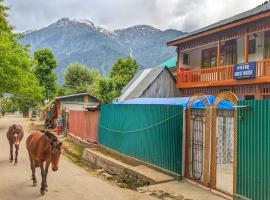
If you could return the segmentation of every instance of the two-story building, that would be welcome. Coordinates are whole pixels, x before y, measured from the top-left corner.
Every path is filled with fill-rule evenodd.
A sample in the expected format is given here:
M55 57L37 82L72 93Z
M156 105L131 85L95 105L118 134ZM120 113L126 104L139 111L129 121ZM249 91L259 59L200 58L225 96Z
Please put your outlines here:
M202 93L215 95L221 91L231 91L237 94L241 99L261 99L270 97L270 2L267 2L252 9L227 19L218 22L185 35L167 43L168 46L177 46L177 65L178 69L177 76L177 86L181 91L181 96L190 96L196 93Z

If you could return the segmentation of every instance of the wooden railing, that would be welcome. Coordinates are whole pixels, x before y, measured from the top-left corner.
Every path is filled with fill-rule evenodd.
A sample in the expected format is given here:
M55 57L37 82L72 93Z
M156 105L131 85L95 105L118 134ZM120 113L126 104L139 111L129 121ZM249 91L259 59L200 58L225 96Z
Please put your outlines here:
M234 81L234 65L229 65L227 66L215 67L196 70L194 70L183 72L178 72L177 78L177 82L178 86L181 86L181 84L188 85L186 84L191 84L191 85L195 84L211 82L229 81L230 80ZM256 78L261 77L270 76L270 59L266 59L268 60L256 61Z

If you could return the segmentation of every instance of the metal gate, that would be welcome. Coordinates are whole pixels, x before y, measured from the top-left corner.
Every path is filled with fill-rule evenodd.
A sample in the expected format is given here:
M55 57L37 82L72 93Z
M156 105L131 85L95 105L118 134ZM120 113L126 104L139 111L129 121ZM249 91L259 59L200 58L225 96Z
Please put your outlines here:
M233 175L234 153L234 110L226 109L218 109L217 112L216 122L216 175L215 173L216 179L216 183L215 187L216 189L228 194L233 194Z
M205 124L205 110L203 109L191 109L191 124L190 143L189 158L190 164L190 168L189 166L190 172L190 177L195 180L200 181L202 181L202 179L204 168L204 144Z
M225 110L219 109L217 112L217 164L233 163L233 147L234 141L233 143L234 135L234 110Z

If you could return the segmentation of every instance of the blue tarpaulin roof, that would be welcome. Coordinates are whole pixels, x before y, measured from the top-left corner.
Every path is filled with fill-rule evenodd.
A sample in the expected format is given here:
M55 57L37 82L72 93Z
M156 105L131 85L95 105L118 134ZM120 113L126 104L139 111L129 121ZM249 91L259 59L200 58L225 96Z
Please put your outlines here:
M179 105L185 107L186 107L190 97L178 97L176 98L137 98L124 101L113 102L113 104L150 104L169 105ZM226 109L230 109L234 108L232 103L231 102L226 100L222 100L219 105L218 108ZM203 102L198 100L193 103L192 108L205 108L205 106ZM215 101L216 97L211 95L208 95L207 97L210 103L210 105L213 105L214 101Z

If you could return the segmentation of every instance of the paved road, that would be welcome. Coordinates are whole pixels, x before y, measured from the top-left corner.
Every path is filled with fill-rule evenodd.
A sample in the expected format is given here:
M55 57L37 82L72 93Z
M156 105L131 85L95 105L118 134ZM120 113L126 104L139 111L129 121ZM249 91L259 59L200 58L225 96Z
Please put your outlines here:
M30 165L25 145L25 141L28 135L28 122L21 117L9 116L4 118L0 118L0 200L30 200L34 199L51 200L116 200L136 200L141 199L150 200L155 198L130 190L120 188L96 177L73 163L63 156L62 156L60 161L59 170L56 172L49 171L48 180L49 191L47 192L45 196L41 196L39 192L41 179L40 174L40 169L36 170L38 182L39 184L37 188L32 186ZM23 140L20 146L18 167L8 162L9 153L9 146L6 137L6 130L12 123L18 123L24 126L26 132Z

